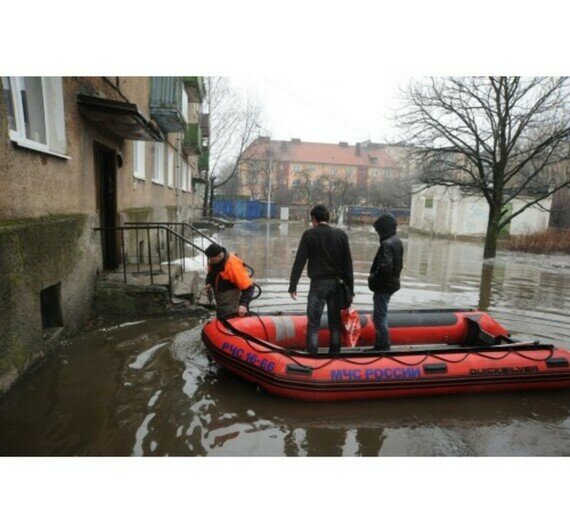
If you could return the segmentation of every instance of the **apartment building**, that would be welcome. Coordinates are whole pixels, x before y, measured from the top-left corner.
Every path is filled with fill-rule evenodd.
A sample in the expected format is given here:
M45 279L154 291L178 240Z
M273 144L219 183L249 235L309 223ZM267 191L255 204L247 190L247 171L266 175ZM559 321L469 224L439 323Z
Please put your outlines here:
M37 359L49 352L63 337L75 333L90 315L95 280L100 272L117 268L124 256L116 227L129 222L188 221L200 215L202 199L196 192L207 168L207 117L201 117L205 91L202 77L2 77L3 96L0 100L0 394L4 391Z
M274 188L285 190L290 189L297 180L308 177L312 180L327 178L345 180L360 187L366 187L392 177L400 177L402 170L402 162L389 154L389 146L368 141L351 145L346 142L336 144L328 143L303 142L295 137L289 141L273 140L266 136L261 136L254 140L244 153L244 161L240 170L240 194L252 198L265 198L269 180Z

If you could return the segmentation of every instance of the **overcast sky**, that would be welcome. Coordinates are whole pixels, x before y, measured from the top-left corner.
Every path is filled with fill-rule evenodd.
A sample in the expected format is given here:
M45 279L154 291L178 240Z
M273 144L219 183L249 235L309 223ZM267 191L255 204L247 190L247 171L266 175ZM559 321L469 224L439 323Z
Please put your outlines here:
M343 140L352 144L368 139L375 141L396 140L397 132L393 127L390 118L391 113L397 108L398 87L405 87L410 79L407 75L384 75L380 77L361 75L357 77L352 75L322 76L304 74L300 75L285 74L281 75L235 76L230 77L232 85L244 92L256 95L263 104L265 112L265 124L274 139L285 140L295 137L305 141L336 143Z

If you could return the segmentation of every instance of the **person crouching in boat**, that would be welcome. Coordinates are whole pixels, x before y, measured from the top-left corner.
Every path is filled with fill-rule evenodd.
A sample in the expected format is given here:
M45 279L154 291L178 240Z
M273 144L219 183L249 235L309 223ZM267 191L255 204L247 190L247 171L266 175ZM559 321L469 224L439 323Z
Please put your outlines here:
M246 316L254 291L254 285L241 259L234 254L227 252L225 248L215 243L209 246L205 251L209 264L206 279L206 288L213 291L215 297L218 317L226 317L237 314L241 317Z

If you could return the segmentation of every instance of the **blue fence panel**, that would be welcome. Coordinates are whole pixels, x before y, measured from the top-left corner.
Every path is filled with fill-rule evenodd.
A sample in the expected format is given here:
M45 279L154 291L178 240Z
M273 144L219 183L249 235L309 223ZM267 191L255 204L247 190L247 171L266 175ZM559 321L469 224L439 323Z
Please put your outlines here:
M213 214L225 216L229 218L234 218L252 220L267 217L267 203L259 200L225 199L215 198L213 202ZM278 217L278 207L275 203L271 203L270 208L270 213L272 218Z

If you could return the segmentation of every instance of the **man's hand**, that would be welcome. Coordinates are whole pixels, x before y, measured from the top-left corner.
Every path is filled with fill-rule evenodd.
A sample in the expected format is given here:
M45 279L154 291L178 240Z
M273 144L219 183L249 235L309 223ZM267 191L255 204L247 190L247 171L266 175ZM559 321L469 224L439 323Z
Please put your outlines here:
M240 317L244 317L247 313L248 312L247 307L243 305L239 305L238 308L238 314Z
M296 300L297 298L297 292L290 292L290 295L293 300Z

